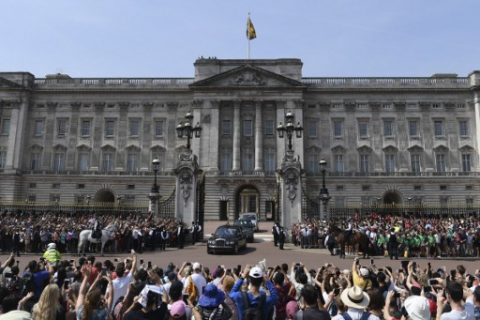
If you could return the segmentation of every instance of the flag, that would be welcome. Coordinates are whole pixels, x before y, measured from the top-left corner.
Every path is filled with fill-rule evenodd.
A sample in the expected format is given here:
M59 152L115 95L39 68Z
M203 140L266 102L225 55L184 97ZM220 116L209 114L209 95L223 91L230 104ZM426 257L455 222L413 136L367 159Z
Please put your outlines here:
M253 24L250 18L251 17L248 17L247 22L247 26L246 35L248 40L251 40L256 38L256 32Z

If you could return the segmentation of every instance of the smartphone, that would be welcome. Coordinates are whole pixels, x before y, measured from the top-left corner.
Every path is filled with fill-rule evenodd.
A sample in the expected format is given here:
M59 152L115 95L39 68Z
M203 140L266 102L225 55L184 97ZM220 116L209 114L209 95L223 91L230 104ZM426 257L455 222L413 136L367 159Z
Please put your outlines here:
M147 267L148 269L152 269L152 265L151 261L148 261L147 263Z
M142 259L140 259L140 264L143 265L144 264L144 260Z
M102 276L106 276L107 274L107 268L102 268L101 273Z
M340 288L335 288L333 292L335 296L339 296L338 295L340 292Z
M118 262L118 258L114 258L114 262Z
M70 264L72 264L73 265L75 261L74 259L70 259Z
M370 261L372 266L374 263L374 259L371 259Z
M439 284L438 280L436 279L428 279L428 283L430 286L434 286Z

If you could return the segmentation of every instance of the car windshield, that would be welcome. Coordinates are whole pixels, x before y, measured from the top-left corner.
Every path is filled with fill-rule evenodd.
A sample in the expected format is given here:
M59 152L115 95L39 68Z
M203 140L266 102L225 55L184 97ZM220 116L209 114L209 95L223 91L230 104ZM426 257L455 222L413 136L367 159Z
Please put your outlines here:
M240 218L247 220L256 220L256 216L254 215L242 215L242 217Z
M232 237L236 236L237 230L238 229L232 228L220 228L216 230L215 235L216 237L220 237L225 238Z
M249 220L248 220L241 219L234 222L236 223L234 224L239 225L243 227L253 227L253 223Z

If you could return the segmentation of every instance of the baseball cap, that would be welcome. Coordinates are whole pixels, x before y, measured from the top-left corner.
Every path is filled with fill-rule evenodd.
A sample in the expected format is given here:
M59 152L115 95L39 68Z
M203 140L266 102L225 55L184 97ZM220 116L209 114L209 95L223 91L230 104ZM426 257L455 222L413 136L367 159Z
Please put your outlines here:
M198 262L194 262L192 266L193 271L194 270L199 269L201 269L201 264Z
M249 276L253 278L262 278L263 276L263 272L261 268L256 266L252 268L249 273Z

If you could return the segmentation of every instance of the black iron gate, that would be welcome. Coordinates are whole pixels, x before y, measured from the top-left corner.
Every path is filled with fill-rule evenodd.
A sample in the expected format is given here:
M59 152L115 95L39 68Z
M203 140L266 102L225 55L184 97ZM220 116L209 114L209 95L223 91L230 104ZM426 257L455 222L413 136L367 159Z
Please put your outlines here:
M204 215L205 193L205 180L204 175L205 174L202 173L198 174L197 188L196 201L196 219L198 223L202 226L202 231L204 228Z
M174 189L170 196L166 199L162 201L163 200L160 200L158 206L159 206L158 211L160 217L163 218L174 218L175 216L175 203L176 189Z
M319 199L313 199L309 197L305 191L305 190L302 186L302 218L303 220L313 218L320 218L320 204Z

